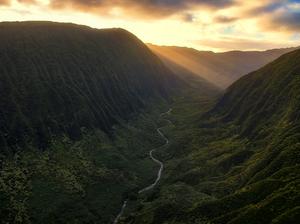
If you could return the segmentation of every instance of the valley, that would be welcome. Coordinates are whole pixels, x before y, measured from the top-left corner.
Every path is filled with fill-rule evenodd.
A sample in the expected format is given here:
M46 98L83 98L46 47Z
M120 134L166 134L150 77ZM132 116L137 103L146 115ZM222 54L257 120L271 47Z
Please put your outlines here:
M0 223L44 224L87 223L142 224L267 224L296 224L300 217L300 152L300 51L297 47L259 52L228 52L222 53L202 52L190 49L174 47L147 46L134 35L123 29L98 29L67 23L41 22L0 22L0 219Z
M157 178L155 179L154 183L138 191L138 194L141 194L148 191L152 190L159 182L160 181L164 166L163 162L160 161L153 156L153 153L160 148L168 145L169 144L169 140L161 131L162 127L158 128L156 130L161 137L165 140L165 143L161 146L157 148L151 150L149 153L150 158L156 163L160 166L157 174ZM128 199L125 199L125 201L123 203L120 213L119 213L114 221L114 224L118 223L119 220L122 216L123 215L128 203ZM168 114L173 110L171 109L167 110L169 111L160 114L160 118L161 117ZM172 122L166 119L164 120L168 121L171 125L172 123Z
M174 223L178 224L197 223L283 223L296 223L299 218L299 192L300 188L299 175L299 98L299 50L285 55L257 71L245 76L227 90L224 96L215 101L201 98L198 94L188 92L175 99L172 105L173 110L169 120L173 120L176 128L167 130L167 135L172 136L169 148L161 151L160 156L165 162L165 172L159 188L144 198L140 198L139 206L135 209L124 219L122 223Z

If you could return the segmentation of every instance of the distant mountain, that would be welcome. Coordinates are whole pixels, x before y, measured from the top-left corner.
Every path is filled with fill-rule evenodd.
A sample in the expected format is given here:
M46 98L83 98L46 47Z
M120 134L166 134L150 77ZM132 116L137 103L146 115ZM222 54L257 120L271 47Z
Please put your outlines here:
M240 77L261 67L274 60L285 53L295 50L297 48L276 49L264 51L232 51L221 53L216 53L208 51L200 51L190 48L170 46L158 46L149 44L150 49L162 58L167 59L179 65L180 65L210 82L222 88L226 88Z
M300 50L296 50L280 57L264 67L241 78L228 88L223 96L213 108L199 117L197 113L201 107L195 107L195 102L189 96L183 103L175 104L173 113L179 127L171 132L175 137L171 146L161 154L165 161L167 171L160 188L146 199L140 199L144 204L133 213L125 219L124 223L136 224L141 223L153 224L166 223L191 224L197 223L232 224L248 223L253 224L263 224L267 223L278 224L297 223L300 216L299 204L300 200L300 67ZM189 114L196 114L193 119Z
M171 71L182 81L190 88L195 89L197 89L198 94L209 97L216 96L221 94L222 90L221 88L205 79L189 70L183 66L176 63L171 60L164 57L160 57L160 58Z
M178 79L142 42L129 32L121 29L112 29L100 30L78 25L46 22L5 22L0 24L0 148L17 144L22 145L25 141L33 142L42 148L52 136L66 134L73 139L79 138L82 127L90 129L99 128L105 131L109 131L112 125L116 123L121 119L127 119L145 106L151 98L167 98L170 92L178 83Z

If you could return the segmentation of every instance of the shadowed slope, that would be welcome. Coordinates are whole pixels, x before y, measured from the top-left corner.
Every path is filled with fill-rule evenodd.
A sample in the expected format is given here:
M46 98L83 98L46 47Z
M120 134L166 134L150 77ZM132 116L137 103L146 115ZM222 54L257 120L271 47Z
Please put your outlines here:
M1 100L0 107L0 146L21 144L25 141L31 141L32 137L39 146L43 147L51 136L65 133L72 138L79 138L82 128L99 128L105 131L109 131L111 125L117 123L119 119L127 119L134 113L140 110L153 97L167 97L171 89L178 84L176 77L164 65L141 41L127 31L119 29L98 30L83 26L45 22L0 23L0 96Z

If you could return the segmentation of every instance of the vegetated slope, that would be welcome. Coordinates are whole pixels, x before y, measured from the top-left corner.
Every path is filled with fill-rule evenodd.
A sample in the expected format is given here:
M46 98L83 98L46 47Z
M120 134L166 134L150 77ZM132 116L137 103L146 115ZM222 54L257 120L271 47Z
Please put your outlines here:
M283 56L259 70L240 79L229 88L212 113L217 117L238 127L237 132L240 139L247 141L244 150L235 152L232 156L220 163L228 172L227 181L231 180L238 190L218 200L207 206L200 206L196 212L203 212L208 209L208 216L214 217L216 223L241 223L245 222L252 223L295 223L299 219L300 185L299 167L300 157L300 50L296 50ZM235 168L240 169L239 173L232 172ZM215 202L216 208L211 207Z
M80 135L82 127L89 128L99 128L106 131L120 119L127 119L142 108L154 97L167 97L171 89L178 84L178 80L150 50L139 40L127 31L120 29L114 29L100 30L72 24L63 24L47 22L18 22L14 23L6 22L0 24L0 145L1 149L17 144L21 145L25 142L32 142L40 147L44 147L52 136L56 136L60 134L66 134L76 140Z
M163 58L166 58L180 65L220 87L225 88L242 76L259 68L274 60L285 53L295 50L297 48L276 49L264 51L232 51L221 53L217 53L206 51L200 51L190 48L170 46L162 46L148 45L152 50Z
M263 138L262 133L274 132L274 127L279 127L284 128L290 125L295 125L299 122L300 116L299 104L300 94L299 83L300 85L300 50L296 50L281 57L263 68L244 77L228 88L223 98L218 103L213 112L221 116L224 121L234 121L241 126L241 130L243 135L256 139ZM273 129L266 130L269 127Z
M157 173L156 164L151 161L148 154L151 149L163 143L156 131L160 121L157 117L165 108L165 104L172 94L178 91L183 82L164 65L152 51L133 35L122 29L112 29L100 30L78 25L46 22L22 22L18 23L0 23L0 206L0 223L111 223L117 215L125 197L130 193L150 184Z
M133 35L121 29L98 30L76 25L45 22L24 22L20 23L0 23L0 208L0 223L112 223L126 198L135 198L138 190L152 183L157 174L157 165L149 157L149 151L163 144L163 140L156 131L163 121L158 114L170 108L165 102L185 89L193 89L205 99L216 95L216 88L197 78L191 80L180 73L174 74L152 51Z
M228 223L233 224L244 223L259 224L270 223L275 224L297 223L300 216L300 168L299 164L300 160L300 50L296 50L283 56L255 72L245 76L229 87L225 94L213 109L203 114L200 120L198 116L187 120L186 114L191 114L196 110L192 104L183 99L174 104L173 118L176 122L177 131L169 131L169 135L175 137L169 148L162 155L167 162L166 169L166 176L162 181L161 188L144 200L140 209L126 219L124 223L174 223L178 224L197 223Z

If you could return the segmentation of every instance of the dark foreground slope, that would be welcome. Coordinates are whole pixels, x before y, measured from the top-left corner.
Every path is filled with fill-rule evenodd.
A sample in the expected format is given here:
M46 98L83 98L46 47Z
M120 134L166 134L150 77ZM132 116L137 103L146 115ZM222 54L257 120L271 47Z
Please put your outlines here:
M159 166L149 158L149 151L165 143L157 131L157 127L165 125L159 115L170 107L165 103L184 89L196 91L196 95L206 100L218 93L218 89L204 81L177 69L175 74L137 38L126 31L120 29L98 30L72 24L63 24L44 22L26 22L24 23L0 23L0 223L49 223L53 224L78 223L112 223L126 198L133 199L137 197L137 192L155 180Z
M234 51L219 53L204 51L198 51L191 48L148 45L150 48L161 57L172 61L182 66L203 78L220 87L225 88L227 87L242 76L259 68L274 60L285 53L295 50L297 48L276 49L264 51Z
M42 22L23 22L19 23L0 23L0 145L1 149L17 144L21 145L28 141L32 142L40 147L44 147L52 136L66 134L73 139L78 139L84 126L86 129L99 128L107 132L115 124L121 119L127 119L142 108L149 102L150 98L167 98L171 89L175 87L177 82L175 77L151 51L139 40L127 31L118 29L99 30L77 25Z
M195 223L202 224L209 223L222 224L226 223L235 224L249 223L258 224L294 224L298 222L300 217L300 100L300 50L296 50L283 56L259 70L243 77L231 86L215 107L208 112L203 114L201 119L198 115L193 117L185 115L196 113L195 103L188 102L184 99L178 99L174 106L172 117L177 128L168 130L169 136L175 136L171 146L160 155L167 161L166 170L166 175L162 181L161 188L141 201L141 206L126 219L124 223L173 223L180 224Z
M127 195L150 184L157 173L157 168L148 155L151 149L163 143L156 130L159 121L158 116L165 108L161 106L181 84L177 77L136 37L124 30L119 29L99 30L77 25L42 22L24 22L20 23L0 23L0 223L112 223Z

